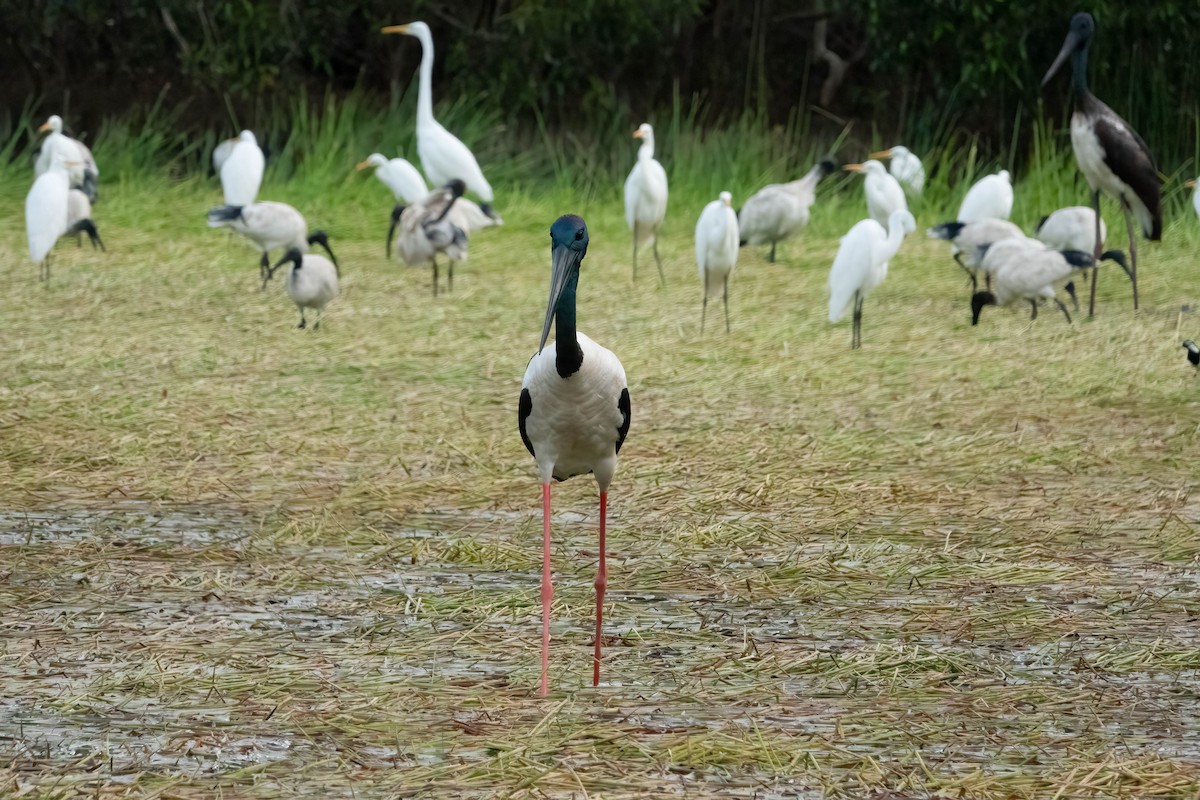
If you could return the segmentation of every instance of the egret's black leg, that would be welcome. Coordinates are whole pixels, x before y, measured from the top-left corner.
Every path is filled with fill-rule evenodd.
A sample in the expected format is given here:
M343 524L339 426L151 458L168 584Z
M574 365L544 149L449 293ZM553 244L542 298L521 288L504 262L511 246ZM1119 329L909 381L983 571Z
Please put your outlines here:
M705 290L702 303L702 310L701 331L702 335L705 327L706 311L708 297L707 288L706 286Z
M1067 320L1068 324L1072 324L1072 320L1070 315L1065 304L1061 300L1056 297L1055 301L1058 306L1063 313Z
M635 221L633 236L632 258L633 274L633 280L636 284L637 274L637 224Z
M433 293L434 297L438 297L438 282L439 278L438 265L435 256L432 260L433 278Z
M665 278L660 257L657 248L657 232L652 248L660 277L660 285L665 285Z
M452 293L453 287L454 260L450 258L448 265L448 292Z
M730 333L729 310L728 276L725 277L724 284L724 305L725 311L726 331L728 335Z
M772 240L771 248L769 256L769 263L775 263L776 257L776 242Z
M1100 193L1097 189L1093 194L1093 204L1095 215L1095 244L1094 257L1097 267L1102 253L1100 206ZM1098 272L1094 267L1090 290L1088 318L1093 317L1098 279Z
M860 292L856 292L854 300L852 335L852 349L858 349L861 345L862 296Z

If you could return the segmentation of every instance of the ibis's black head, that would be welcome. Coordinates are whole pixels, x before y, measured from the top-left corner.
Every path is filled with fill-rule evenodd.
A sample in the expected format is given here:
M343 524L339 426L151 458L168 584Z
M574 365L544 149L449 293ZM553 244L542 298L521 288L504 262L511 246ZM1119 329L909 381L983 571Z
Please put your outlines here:
M445 188L449 190L454 198L458 198L463 196L466 190L466 185L461 179L452 179L446 184Z
M1181 344L1187 351L1187 357L1190 363L1200 368L1200 346L1199 348L1193 340L1186 340Z
M289 262L294 263L297 268L301 268L303 261L303 255L299 248L293 247L286 251L284 255L276 264L274 269L277 269L284 264Z
M1068 59L1072 58L1074 85L1081 90L1085 88L1086 53L1095 31L1095 21L1089 13L1079 12L1072 17L1068 33L1060 52L1044 77L1041 86L1045 87Z
M981 312L984 306L991 305L997 305L997 298L992 292L986 291L979 291L974 294L971 299L972 317L972 326L978 325Z
M1092 255L1076 250L1061 251L1061 254L1068 264L1075 268L1089 268L1095 266L1095 261Z
M575 339L575 295L581 261L585 256L589 239L585 221L577 215L564 215L555 221L550 229L552 265L550 296L539 346L539 354L548 339L551 324L557 317L560 340L564 339L564 333L569 333L569 338Z

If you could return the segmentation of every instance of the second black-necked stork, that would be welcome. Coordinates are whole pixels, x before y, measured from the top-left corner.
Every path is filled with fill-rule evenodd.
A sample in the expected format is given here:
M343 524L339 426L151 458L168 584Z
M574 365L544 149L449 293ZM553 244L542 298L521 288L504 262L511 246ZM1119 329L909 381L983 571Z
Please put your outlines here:
M518 411L519 430L525 446L536 459L543 497L542 653L540 695L548 694L549 621L553 593L550 568L551 538L551 479L562 481L577 475L593 473L599 488L599 566L595 584L597 605L593 685L599 685L603 604L607 582L605 543L607 491L617 466L618 454L630 426L631 408L625 373L616 355L576 330L576 296L581 264L588 247L588 232L583 218L565 214L550 227L552 269L550 295L538 352L530 361L524 376ZM552 321L556 324L556 342L546 347Z
M1119 202L1126 219L1130 250L1130 276L1133 286L1134 309L1138 309L1137 264L1136 246L1131 215L1136 216L1144 234L1152 241L1161 240L1162 224L1159 179L1153 158L1145 142L1129 124L1088 90L1086 74L1088 49L1095 31L1095 22L1090 14L1081 11L1072 17L1068 34L1061 50L1042 81L1043 88L1070 57L1074 108L1070 125L1071 141L1077 163L1092 190L1097 224L1095 259L1100 260L1102 238L1099 234L1100 194L1105 193ZM1089 304L1089 316L1094 313L1096 283L1093 279Z

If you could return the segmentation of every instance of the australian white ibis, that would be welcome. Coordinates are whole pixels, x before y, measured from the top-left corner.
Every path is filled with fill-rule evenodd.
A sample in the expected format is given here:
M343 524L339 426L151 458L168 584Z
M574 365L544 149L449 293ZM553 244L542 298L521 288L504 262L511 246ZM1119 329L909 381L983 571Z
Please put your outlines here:
M1106 239L1107 231L1104 221L1100 218L1098 226L1095 209L1085 206L1073 206L1056 210L1040 220L1034 234L1035 238L1058 250L1077 250L1093 254L1098 247L1102 247ZM1099 242L1097 242L1097 229L1099 233Z
M726 191L719 193L718 199L707 204L699 217L695 231L696 258L704 291L702 310L701 333L703 333L706 310L709 295L721 291L723 296L727 334L730 330L729 319L729 279L736 265L739 246L739 226L738 217L731 207L732 195Z
M737 214L741 245L772 245L768 259L772 264L775 260L777 243L802 232L809 222L811 208L816 198L816 189L821 179L835 171L838 167L831 161L825 160L815 166L803 177L795 181L765 186L749 198Z
M95 202L98 194L98 183L99 171L90 149L80 141L63 134L64 123L60 116L52 114L38 131L48 133L42 144L38 158L35 163L35 176L39 176L49 170L57 156L61 156L68 165L67 170L71 187L79 189L87 195L90 202Z
M668 182L665 170L655 158L655 141L652 125L643 122L632 136L641 140L637 155L637 161L628 176L624 186L625 213L627 225L633 236L633 275L635 281L637 276L637 253L640 246L651 245L660 276L660 282L665 282L661 261L657 248L657 237L666 215L668 199Z
M926 175L923 165L919 157L903 146L898 145L881 152L870 154L869 159L889 159L889 173L916 195L921 195L925 183Z
M632 411L624 368L613 353L576 330L576 298L580 267L588 246L588 231L583 219L572 214L560 217L551 228L551 268L550 295L537 355L531 359L524 376L518 411L518 424L523 443L536 460L543 499L542 640L540 695L546 696L548 688L549 628L553 591L551 577L551 480L561 481L577 475L593 474L599 489L599 567L595 582L596 604L593 685L599 684L604 599L607 583L606 554L607 492L617 466L619 452L629 429ZM552 321L556 326L555 342L546 346Z
M493 191L471 150L434 119L432 95L432 74L434 58L434 46L431 31L426 23L418 21L406 24L389 26L382 29L383 34L404 34L415 38L421 43L422 55L419 70L419 77L416 132L418 154L427 177L434 185L444 185L455 179L463 181L468 190L489 204L493 199Z
M230 141L232 146L220 167L219 174L226 206L247 206L255 202L262 180L265 164L265 158L253 132L244 129L236 138Z
M61 153L56 153L47 170L36 178L26 197L25 218L30 257L39 267L39 277L48 282L50 275L50 252L57 240L68 231L68 195L70 190L68 169L76 164L67 161Z
M1075 270L1095 268L1096 262L1091 254L1073 250L1063 251L1055 250L1036 240L1027 238L1003 240L980 247L980 265L992 278L994 291L976 292L971 298L972 324L977 326L982 308L988 305L1005 306L1019 299L1029 300L1032 308L1031 319L1036 319L1038 302L1042 299L1053 300L1070 323L1071 317L1066 307L1056 295L1056 288L1069 281ZM1102 253L1101 260L1113 260L1125 267L1124 253L1113 250Z
M985 176L970 187L961 204L957 217L958 222L976 222L988 219L1007 220L1011 215L1013 204L1013 192L1010 173L1005 169L995 174Z
M337 261L330 247L327 235L323 230L317 230L309 234L306 220L300 212L288 204L270 201L262 201L241 206L229 205L215 207L208 212L207 218L209 227L227 227L251 241L261 251L260 270L263 290L275 271L270 267L269 252L277 248L296 249L304 253L311 244L321 244L336 265Z
M838 322L853 300L852 350L861 347L861 327L863 302L867 295L886 278L889 260L896 254L905 236L915 230L915 220L906 209L897 209L890 214L887 230L873 219L863 220L854 225L842 239L829 276L830 299L829 304L829 319L832 324Z
M927 229L927 237L949 241L953 258L968 274L972 282L972 293L977 287L977 274L980 270L979 257L979 248L983 245L1010 238L1025 239L1025 235L1021 228L1007 220L995 219L985 219L974 222L946 222Z
M468 259L468 233L455 222L452 211L465 190L464 182L456 179L451 181L443 188L430 193L423 200L408 206L398 205L394 208L387 241L387 253L390 258L393 235L399 229L397 242L399 253L408 266L433 266L433 295L437 297L439 274L437 256L444 253L448 260L448 290L452 291L454 263Z
M86 193L79 189L71 188L68 193L68 234L72 233L76 234L77 243L81 245L81 233L87 233L94 251L97 248L104 252L105 248L92 218L92 210L90 201Z
M882 227L888 225L893 213L898 210L907 210L907 204L904 192L898 181L889 174L881 162L872 159L860 164L848 164L843 166L843 170L859 172L865 175L864 189L866 197L868 216Z
M1097 227L1100 221L1100 193L1107 194L1119 203L1125 216L1129 241L1129 273L1133 286L1134 309L1138 310L1137 257L1132 217L1136 216L1144 234L1152 241L1161 240L1162 226L1160 192L1161 185L1153 158L1145 142L1130 125L1087 89L1087 60L1089 47L1095 31L1095 22L1090 14L1081 11L1072 17L1068 34L1058 55L1043 79L1042 86L1046 86L1067 60L1071 60L1073 106L1070 133L1076 162L1092 191ZM1089 317L1094 313L1096 283L1093 279L1089 303ZM1102 238L1097 231L1094 258L1099 262Z
M293 247L288 250L272 271L287 263L291 263L285 285L286 292L301 313L301 320L297 327L302 329L306 327L305 309L311 309L317 312L318 316L313 328L319 328L324 309L338 295L340 271L336 264L318 254L304 253L298 248Z

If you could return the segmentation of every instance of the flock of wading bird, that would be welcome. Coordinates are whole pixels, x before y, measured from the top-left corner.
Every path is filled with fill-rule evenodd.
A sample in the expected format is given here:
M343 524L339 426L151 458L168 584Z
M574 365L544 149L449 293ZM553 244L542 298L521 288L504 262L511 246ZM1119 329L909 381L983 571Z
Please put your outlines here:
M972 279L972 323L977 325L982 307L1028 300L1035 318L1040 300L1054 301L1070 323L1070 313L1056 292L1065 289L1078 310L1073 276L1084 269L1092 273L1089 315L1094 311L1097 266L1106 259L1119 264L1131 280L1134 309L1138 308L1138 267L1134 221L1151 241L1161 239L1160 178L1146 143L1126 122L1087 90L1086 63L1095 23L1088 13L1073 16L1066 41L1042 82L1044 87L1069 60L1074 107L1069 129L1077 163L1092 191L1092 205L1060 209L1042 220L1032 238L1008 220L1014 200L1008 171L984 177L966 192L956 220L929 228L928 236L948 240L954 257ZM631 419L630 395L619 358L576 329L576 298L581 264L590 242L585 221L576 215L564 215L551 225L551 288L538 349L527 366L518 405L518 426L523 442L536 461L543 492L543 550L541 694L547 693L551 600L551 481L592 473L599 487L599 563L597 575L593 683L600 678L603 606L607 579L605 548L607 493ZM434 49L428 25L415 22L382 30L415 37L422 46L416 128L418 156L434 191L410 162L373 153L358 168L371 167L396 198L385 248L390 259L393 240L407 265L433 267L433 292L438 293L438 256L448 261L448 288L452 289L454 264L466 260L470 233L503 222L490 205L494 194L470 149L434 119L431 86ZM323 230L310 233L303 215L289 204L256 200L266 162L252 131L218 145L212 157L224 191L224 204L208 212L209 226L228 227L258 247L263 289L280 265L289 264L285 289L306 324L306 309L320 314L338 293L339 267ZM886 276L889 261L915 226L905 192L921 193L926 176L919 157L899 145L841 169L863 173L868 216L843 236L830 272L829 318L834 323L853 308L852 347L860 347L863 300ZM742 245L769 245L773 262L778 244L806 228L819 181L839 167L824 160L799 180L763 187L735 213L729 191L703 207L695 231L696 257L704 290L701 330L710 294L722 292L727 333L729 281ZM36 163L37 178L27 197L26 215L31 257L49 278L49 253L58 237L87 232L95 246L102 246L91 215L99 173L88 147L62 133L62 119L53 115L41 129L49 132ZM663 280L657 241L669 201L667 175L655 156L653 128L645 123L632 134L642 142L623 190L635 280L638 250L650 247ZM1098 210L1102 193L1117 201L1126 218L1130 253L1104 249L1106 231ZM1191 363L1200 365L1200 348L1185 341ZM323 246L330 258L307 251L314 242ZM275 249L284 253L273 266L268 254ZM555 341L547 344L552 323L557 327ZM1200 187L1193 200L1200 215ZM890 171L876 158L890 159Z

